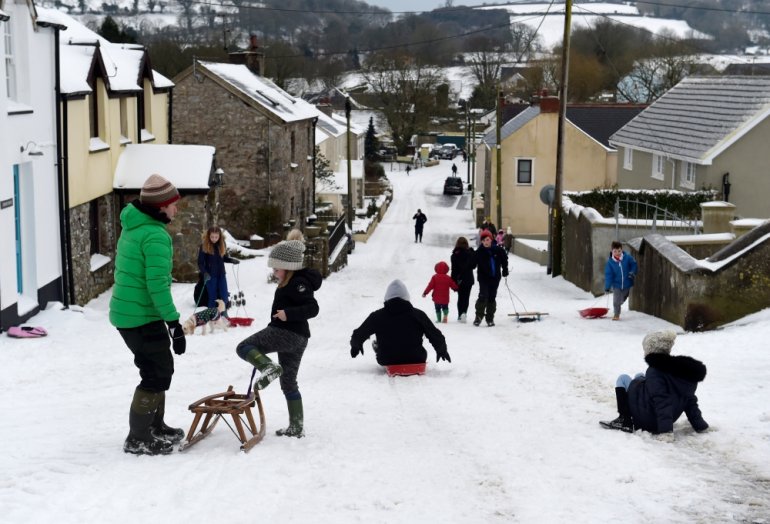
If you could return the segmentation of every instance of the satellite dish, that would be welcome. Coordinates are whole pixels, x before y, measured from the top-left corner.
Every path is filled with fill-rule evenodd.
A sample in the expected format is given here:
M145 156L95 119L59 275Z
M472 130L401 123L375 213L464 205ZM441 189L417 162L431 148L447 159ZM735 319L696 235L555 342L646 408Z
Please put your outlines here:
M541 190L539 195L541 202L549 206L553 203L554 199L555 190L555 186L551 184L544 186Z

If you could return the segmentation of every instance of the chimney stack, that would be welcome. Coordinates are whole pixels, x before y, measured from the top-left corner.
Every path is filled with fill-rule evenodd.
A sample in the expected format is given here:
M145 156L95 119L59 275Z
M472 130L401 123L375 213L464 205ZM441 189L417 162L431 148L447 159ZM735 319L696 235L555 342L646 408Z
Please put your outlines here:
M258 76L264 76L264 53L260 50L258 43L257 36L255 33L251 33L249 37L249 44L246 51L242 51L232 52L228 54L231 63L236 64L241 64L246 65L251 72Z

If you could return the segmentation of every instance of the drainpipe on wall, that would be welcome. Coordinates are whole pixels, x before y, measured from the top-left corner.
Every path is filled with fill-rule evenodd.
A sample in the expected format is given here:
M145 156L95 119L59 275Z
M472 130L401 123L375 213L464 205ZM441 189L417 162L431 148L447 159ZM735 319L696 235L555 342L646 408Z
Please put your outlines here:
M173 88L170 88L168 92L168 98L167 125L168 145L173 143L172 129L173 107Z
M61 142L66 140L67 134L62 132L62 128L67 125L66 106L61 95L60 74L60 30L59 26L53 26L55 47L54 51L55 65L55 104L56 146L56 164L59 199L60 241L61 265L62 272L60 294L64 307L67 308L74 302L73 274L71 260L71 234L68 207L69 197L67 160L65 156L66 149ZM62 107L66 113L62 116Z
M311 146L312 150L312 173L311 196L311 213L315 215L315 195L316 173L316 149L315 145L316 135L316 128L318 117L312 118L312 142Z

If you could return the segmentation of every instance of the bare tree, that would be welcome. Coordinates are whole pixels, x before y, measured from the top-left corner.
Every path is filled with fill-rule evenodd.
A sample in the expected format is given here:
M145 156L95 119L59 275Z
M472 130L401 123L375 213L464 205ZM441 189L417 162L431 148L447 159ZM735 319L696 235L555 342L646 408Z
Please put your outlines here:
M439 86L447 82L436 68L426 66L416 62L406 55L381 55L373 56L367 71L363 75L372 88L390 128L393 141L400 154L404 154L411 136L417 132L427 129L430 119L437 111L436 96Z

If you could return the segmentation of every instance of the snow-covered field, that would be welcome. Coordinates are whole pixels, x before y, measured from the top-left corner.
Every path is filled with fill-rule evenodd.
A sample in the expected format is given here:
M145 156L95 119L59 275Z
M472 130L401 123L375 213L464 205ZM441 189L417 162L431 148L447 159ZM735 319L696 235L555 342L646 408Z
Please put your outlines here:
M388 378L376 364L369 345L363 357L349 358L349 335L381 302L387 284L396 277L406 281L414 303L432 316L432 302L420 297L437 261L448 259L456 237L474 233L465 197L442 197L442 183L451 163L392 175L395 197L386 217L367 244L358 243L348 267L326 279L317 296L322 311L311 323L312 337L298 377L305 404L306 439L277 438L272 431L288 422L284 399L276 383L263 392L268 428L266 439L245 455L224 423L188 452L158 457L138 457L122 453L131 396L138 379L130 353L107 320L108 292L82 308L49 308L27 323L48 328L48 338L19 340L0 335L0 403L3 415L0 427L0 520L5 524L134 523L361 522L539 522L768 522L770 509L770 353L767 349L770 309L713 332L679 335L673 353L691 355L708 365L708 375L697 391L710 432L696 435L684 419L675 424L675 441L669 444L644 433L628 434L600 429L598 420L615 417L614 382L617 374L643 371L641 340L648 331L679 328L657 318L624 309L621 322L582 319L576 311L597 303L595 298L531 262L512 256L508 285L529 309L551 313L539 322L518 324L505 314L515 311L504 284L498 296L498 326L490 328L452 322L441 326L453 361L436 364L433 350L425 377ZM187 354L175 358L176 372L168 396L167 421L187 429L193 418L186 407L198 398L233 386L243 393L252 370L234 354L237 342L267 323L272 293L265 256L245 261L229 276L231 289L244 291L254 326L188 338ZM193 312L192 284L174 284L174 297L184 317ZM411 217L419 206L428 216L423 244L413 244Z

